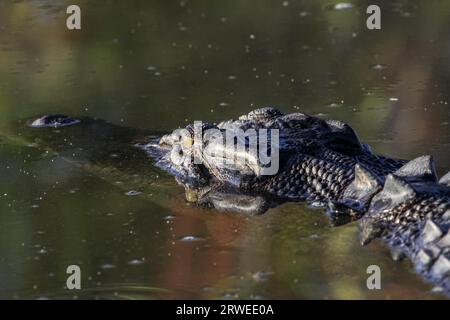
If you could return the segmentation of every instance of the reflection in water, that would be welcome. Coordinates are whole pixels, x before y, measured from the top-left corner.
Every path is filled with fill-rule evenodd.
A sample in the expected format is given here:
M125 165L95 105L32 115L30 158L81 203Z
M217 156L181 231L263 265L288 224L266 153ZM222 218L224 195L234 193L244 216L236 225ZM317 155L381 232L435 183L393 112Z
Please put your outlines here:
M182 126L194 120L216 121L237 116L258 106L275 105L285 112L300 111L348 122L377 152L408 159L423 154L434 154L440 173L449 170L449 56L450 2L379 1L382 9L382 31L365 30L365 9L370 1L351 1L352 7L336 11L336 1L265 1L218 2L214 3L138 1L131 5L125 2L109 1L101 5L79 0L83 15L81 32L72 32L65 28L65 9L69 1L0 1L0 284L0 297L9 298L160 298L440 298L412 272L409 262L393 262L386 248L379 242L363 248L358 244L356 223L333 229L322 212L292 202L270 210L264 216L248 217L192 207L185 203L183 191L170 177L152 167L147 159L132 151L123 142L128 133L105 133L102 138L87 139L84 153L61 141L63 152L54 153L54 148L42 148L42 139L23 139L6 133L10 126L21 126L18 120L46 113L61 113L102 118L116 124L149 129L148 135ZM79 263L83 273L82 291L75 293L65 290L66 266ZM370 263L380 265L383 274L382 291L368 291L365 286L367 267ZM75 152L89 161L74 163L66 160Z

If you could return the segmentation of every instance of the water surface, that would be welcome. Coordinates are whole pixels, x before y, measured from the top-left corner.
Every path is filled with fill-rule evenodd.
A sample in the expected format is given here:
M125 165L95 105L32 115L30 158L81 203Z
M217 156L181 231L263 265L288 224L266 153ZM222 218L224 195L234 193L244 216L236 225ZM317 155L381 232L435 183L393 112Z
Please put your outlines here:
M449 170L450 1L378 1L382 11L382 30L369 32L365 27L367 1L349 1L353 6L334 6L338 1L126 1L77 1L82 10L82 31L68 31L65 26L67 1L4 1L0 2L0 297L8 299L27 298L105 298L118 299L199 298L255 299L268 298L368 299L377 298L443 298L414 274L410 262L392 262L388 249L379 241L363 248L359 245L357 223L333 228L323 212L297 203L285 204L261 216L250 217L194 207L185 203L183 190L172 178L152 168L151 162L138 159L132 164L140 169L123 167L118 171L109 171L104 153L95 166L83 167L65 161L64 156L41 148L33 139L24 141L10 134L10 129L23 126L23 120L46 113L60 113L104 119L116 125L165 132L195 120L216 121L237 116L260 106L276 106L286 113L298 111L348 122L356 129L360 137L377 151L395 157L410 158L424 154L434 154L440 175ZM78 264L82 270L82 291L65 290L67 265ZM382 271L382 290L371 291L366 288L366 267L378 264ZM106 145L96 149L110 151Z

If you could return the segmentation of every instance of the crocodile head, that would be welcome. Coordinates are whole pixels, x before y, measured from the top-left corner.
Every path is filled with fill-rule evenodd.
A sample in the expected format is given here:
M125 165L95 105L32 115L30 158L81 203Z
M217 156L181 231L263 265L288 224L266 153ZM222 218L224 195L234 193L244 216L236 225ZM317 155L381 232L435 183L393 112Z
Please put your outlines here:
M239 187L244 180L260 176L277 174L279 170L267 170L274 164L270 160L282 160L285 164L291 158L304 151L323 146L329 149L345 154L355 154L367 151L366 146L361 144L353 129L345 123L333 120L325 120L299 113L285 115L275 108L260 108L240 117L236 120L224 121L216 125L207 123L199 123L195 122L182 129L177 129L156 141L144 146L151 156L157 160L157 165L174 175L183 183L196 184L204 184L215 180L234 186Z
M294 164L301 166L302 154L320 158L323 150L350 156L370 153L370 149L361 143L352 128L343 122L332 120L326 120L300 113L285 115L275 108L260 108L252 111L238 118L215 124L196 122L163 136L157 140L142 146L156 161L156 165L175 176L177 181L185 187L190 200L197 202L211 190L224 185L238 190L241 194L246 189L261 194L263 184L272 178L284 173ZM277 184L284 185L283 180Z

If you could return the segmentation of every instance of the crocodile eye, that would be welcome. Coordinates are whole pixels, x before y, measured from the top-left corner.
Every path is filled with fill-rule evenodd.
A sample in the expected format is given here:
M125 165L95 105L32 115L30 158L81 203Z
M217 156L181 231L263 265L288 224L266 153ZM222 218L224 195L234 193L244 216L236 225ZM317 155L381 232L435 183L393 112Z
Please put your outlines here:
M177 165L182 165L182 164L184 160L184 153L181 147L182 146L176 145L175 144L170 153L170 157L172 162Z

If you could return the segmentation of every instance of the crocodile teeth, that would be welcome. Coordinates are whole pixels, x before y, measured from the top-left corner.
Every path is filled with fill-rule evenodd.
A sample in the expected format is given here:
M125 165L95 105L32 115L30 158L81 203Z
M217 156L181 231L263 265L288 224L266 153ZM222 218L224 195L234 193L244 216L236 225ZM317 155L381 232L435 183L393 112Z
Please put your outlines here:
M437 182L437 177L433 158L429 155L425 155L417 158L408 162L394 173L396 175L407 179L410 181L428 181Z
M374 196L369 210L369 214L379 214L382 212L394 209L395 207L412 199L416 196L415 190L403 179L392 174L388 174L385 184L381 192Z
M377 192L381 186L376 177L370 172L360 165L356 163L355 167L354 180L347 186L342 195L341 203L346 205L351 208L358 210L364 209L364 208L370 200L373 194Z
M449 172L443 176L439 181L440 184L442 184L446 185L450 187L450 172Z

